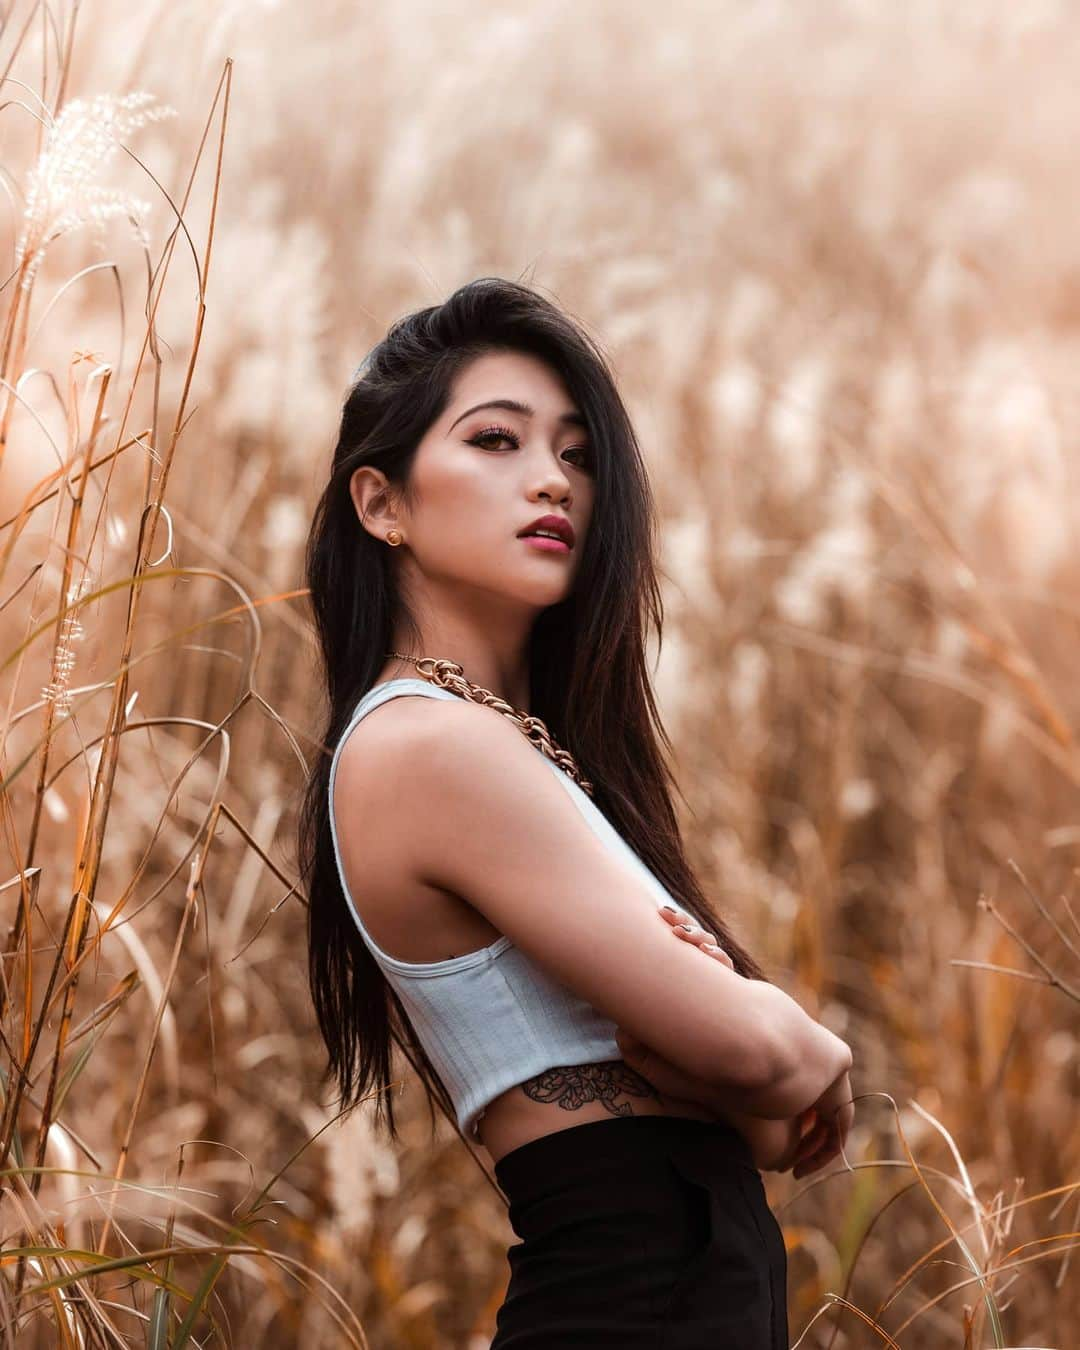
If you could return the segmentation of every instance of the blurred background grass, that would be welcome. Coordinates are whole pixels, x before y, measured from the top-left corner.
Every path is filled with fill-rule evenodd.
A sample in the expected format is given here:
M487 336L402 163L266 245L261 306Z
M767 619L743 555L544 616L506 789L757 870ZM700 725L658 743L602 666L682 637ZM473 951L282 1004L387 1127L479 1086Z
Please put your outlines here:
M362 1109L337 1124L306 990L303 907L291 887L293 813L318 717L299 556L351 371L395 317L487 272L536 283L579 317L609 351L645 448L661 511L667 623L655 680L677 751L685 827L702 874L779 982L854 1046L857 1111L845 1166L806 1180L766 1177L789 1246L792 1341L807 1347L1070 1346L1080 1307L1071 1249L1077 1233L1078 779L1077 359L1080 331L1075 152L1080 15L1057 3L756 3L252 4L40 6L19 0L5 20L2 544L4 916L1 1317L11 1345L201 1345L485 1347L505 1285L509 1227L499 1200L445 1125L432 1145L419 1097L404 1074L405 1141L388 1149Z

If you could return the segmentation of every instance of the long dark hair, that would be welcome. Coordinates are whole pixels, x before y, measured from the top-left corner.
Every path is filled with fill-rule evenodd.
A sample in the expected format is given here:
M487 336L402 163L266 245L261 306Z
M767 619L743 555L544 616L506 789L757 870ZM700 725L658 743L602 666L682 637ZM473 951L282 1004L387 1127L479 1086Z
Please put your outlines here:
M674 779L659 745L672 749L657 712L645 661L649 624L661 635L663 612L655 559L655 509L639 445L605 357L590 337L563 311L527 285L488 276L463 285L443 302L396 319L346 394L328 482L318 502L307 542L305 564L328 704L322 745L304 789L298 823L299 871L308 896L309 978L314 1007L329 1059L323 1079L335 1078L344 1108L374 1092L377 1117L396 1135L390 1092L393 1046L396 1041L417 1070L429 1097L453 1119L452 1104L395 994L356 929L340 887L329 821L330 756L361 696L377 681L398 620L417 633L397 588L391 551L359 524L349 489L350 476L362 463L378 467L408 502L411 463L421 437L447 405L455 375L479 354L512 349L539 357L559 374L584 417L595 458L594 504L573 593L536 617L529 648L531 707L595 785L595 803L684 908L715 933L742 975L767 978L706 898L687 861L672 801Z

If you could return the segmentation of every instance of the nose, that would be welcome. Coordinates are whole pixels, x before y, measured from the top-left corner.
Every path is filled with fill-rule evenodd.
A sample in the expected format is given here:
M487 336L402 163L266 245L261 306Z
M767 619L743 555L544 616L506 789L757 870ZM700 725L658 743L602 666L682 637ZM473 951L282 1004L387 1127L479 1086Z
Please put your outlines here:
M537 497L569 504L571 498L571 489L568 477L556 464L552 464L541 475L536 493Z

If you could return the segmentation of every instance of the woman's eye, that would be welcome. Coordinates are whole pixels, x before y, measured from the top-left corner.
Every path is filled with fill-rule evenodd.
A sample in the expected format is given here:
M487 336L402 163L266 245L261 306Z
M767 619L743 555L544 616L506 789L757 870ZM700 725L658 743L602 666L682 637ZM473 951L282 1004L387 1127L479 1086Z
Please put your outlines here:
M518 437L511 429L502 427L490 427L479 432L471 438L468 443L479 445L482 441L507 439L516 449L520 443Z
M586 447L572 447L563 453L578 455L580 459L579 467L585 470L591 470L592 466L592 453L590 449Z

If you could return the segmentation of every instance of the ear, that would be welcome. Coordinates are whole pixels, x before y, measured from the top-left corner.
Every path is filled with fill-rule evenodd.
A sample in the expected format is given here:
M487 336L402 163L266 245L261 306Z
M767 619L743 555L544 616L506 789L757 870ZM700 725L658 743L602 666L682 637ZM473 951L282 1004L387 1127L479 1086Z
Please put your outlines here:
M361 465L352 474L349 481L349 491L358 519L367 531L382 538L390 528L399 525L395 507L393 487L382 470L370 465Z

